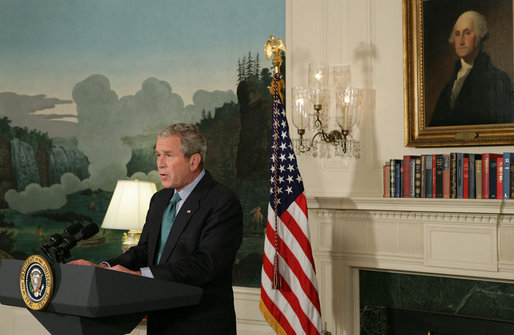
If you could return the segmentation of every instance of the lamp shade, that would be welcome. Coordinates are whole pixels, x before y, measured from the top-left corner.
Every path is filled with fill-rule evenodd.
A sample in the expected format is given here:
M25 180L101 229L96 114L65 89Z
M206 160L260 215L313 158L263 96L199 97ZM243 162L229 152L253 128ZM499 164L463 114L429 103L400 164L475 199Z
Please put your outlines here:
M134 230L142 230L152 195L156 192L156 185L152 182L133 180L119 180L116 186L101 227L109 229Z

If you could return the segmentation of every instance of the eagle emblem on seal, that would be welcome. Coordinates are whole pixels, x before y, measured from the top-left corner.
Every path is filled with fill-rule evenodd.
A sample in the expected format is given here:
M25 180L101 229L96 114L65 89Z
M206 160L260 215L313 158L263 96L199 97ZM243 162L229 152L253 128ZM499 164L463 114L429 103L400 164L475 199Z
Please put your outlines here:
M29 274L30 278L30 289L31 293L34 297L39 298L41 295L45 287L43 279L44 279L44 275L38 268L34 268Z

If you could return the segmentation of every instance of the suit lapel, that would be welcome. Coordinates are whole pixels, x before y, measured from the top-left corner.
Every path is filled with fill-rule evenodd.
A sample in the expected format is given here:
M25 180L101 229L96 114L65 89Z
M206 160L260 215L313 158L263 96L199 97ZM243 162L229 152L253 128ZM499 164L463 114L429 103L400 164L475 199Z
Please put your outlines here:
M166 262L171 255L181 234L200 206L200 202L207 194L212 184L213 180L209 173L206 173L191 193L182 206L175 219L161 257L161 264Z
M156 198L155 209L156 216L154 220L156 222L153 229L149 231L149 242L148 247L150 264L154 264L156 253L158 246L162 221L163 214L170 201L174 191L173 189L166 189L162 191L166 193L163 197Z

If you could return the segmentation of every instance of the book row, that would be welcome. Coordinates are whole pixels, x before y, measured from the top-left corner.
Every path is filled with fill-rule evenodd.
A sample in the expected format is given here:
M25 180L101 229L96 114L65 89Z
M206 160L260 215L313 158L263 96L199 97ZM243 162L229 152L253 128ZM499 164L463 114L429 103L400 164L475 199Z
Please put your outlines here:
M445 154L423 155L406 155L401 159L391 159L385 162L383 169L383 196L399 198L443 198L474 199L511 199L514 195L514 169L511 169L511 164L514 153L485 153L481 154L469 153L455 153Z

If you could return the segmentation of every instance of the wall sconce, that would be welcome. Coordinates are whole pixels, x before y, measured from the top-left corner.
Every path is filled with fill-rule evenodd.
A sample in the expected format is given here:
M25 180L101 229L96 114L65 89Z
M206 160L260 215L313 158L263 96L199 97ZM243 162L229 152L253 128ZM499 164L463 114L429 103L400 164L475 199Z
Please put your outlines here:
M321 146L328 143L334 148L335 156L356 158L360 157L359 143L352 135L359 122L362 104L362 95L360 89L351 87L350 65L336 66L329 67L325 64L309 64L308 89L301 87L293 87L292 92L292 113L293 123L300 137L294 142L297 152L314 156L329 156L328 150L321 150ZM331 98L335 99L335 121L339 129L328 131ZM329 86L329 73L331 68L333 73L333 82L332 87L335 93L332 98ZM303 139L307 132L314 133L310 141ZM311 113L311 105L315 112Z
M137 180L119 180L114 191L101 227L108 229L130 230L123 235L122 249L124 252L133 246L138 244L141 232L146 220L146 216L151 198L156 191L156 185L152 182L141 181Z

